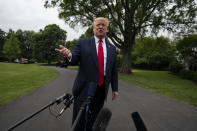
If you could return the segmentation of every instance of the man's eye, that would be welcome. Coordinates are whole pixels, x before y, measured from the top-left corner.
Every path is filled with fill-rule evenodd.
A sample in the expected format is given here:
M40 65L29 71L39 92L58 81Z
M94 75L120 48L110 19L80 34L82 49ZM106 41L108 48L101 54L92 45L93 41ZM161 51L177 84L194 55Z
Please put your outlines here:
M105 27L105 24L98 24L95 26L99 27L101 26Z

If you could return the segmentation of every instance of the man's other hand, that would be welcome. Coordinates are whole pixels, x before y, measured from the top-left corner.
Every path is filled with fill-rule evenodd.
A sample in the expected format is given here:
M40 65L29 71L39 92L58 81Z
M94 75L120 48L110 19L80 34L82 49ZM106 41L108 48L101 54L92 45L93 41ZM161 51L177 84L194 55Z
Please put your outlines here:
M119 93L115 91L113 92L112 93L112 100L115 100L117 98L118 94Z
M59 52L62 56L68 58L69 60L72 56L72 54L70 50L66 48L62 45L59 45L59 47L60 49L55 48L55 51Z

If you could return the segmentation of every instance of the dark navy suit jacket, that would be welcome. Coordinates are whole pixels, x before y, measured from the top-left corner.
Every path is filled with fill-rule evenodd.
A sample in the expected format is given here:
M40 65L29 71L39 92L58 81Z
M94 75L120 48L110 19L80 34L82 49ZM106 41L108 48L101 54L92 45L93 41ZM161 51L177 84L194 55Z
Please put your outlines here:
M97 82L99 77L99 73L98 60L96 48L95 39L94 37L91 37L87 38L79 39L72 51L72 54L71 65L79 65L79 68L78 73L75 80L72 91L74 96L76 97L81 96L79 97L86 98L87 96L87 91L89 87L89 83L91 82L95 82L97 86ZM118 80L117 67L117 63L116 58L117 60L116 50L115 46L111 44L106 40L107 59L106 64L105 86L105 98L106 98L108 92L110 82L111 84L112 91L118 91Z

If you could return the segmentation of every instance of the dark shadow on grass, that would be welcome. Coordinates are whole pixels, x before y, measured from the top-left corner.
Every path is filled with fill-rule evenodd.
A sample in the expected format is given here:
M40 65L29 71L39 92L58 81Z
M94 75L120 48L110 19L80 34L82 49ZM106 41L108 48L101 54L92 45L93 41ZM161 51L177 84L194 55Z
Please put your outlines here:
M42 63L38 65L43 66L56 66L55 62L54 64Z

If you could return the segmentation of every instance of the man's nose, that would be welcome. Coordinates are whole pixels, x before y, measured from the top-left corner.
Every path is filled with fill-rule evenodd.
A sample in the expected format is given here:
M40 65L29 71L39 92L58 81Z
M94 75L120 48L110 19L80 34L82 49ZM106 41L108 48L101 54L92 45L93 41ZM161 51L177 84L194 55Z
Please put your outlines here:
M102 28L106 25L102 24L99 24L98 27L100 28Z

